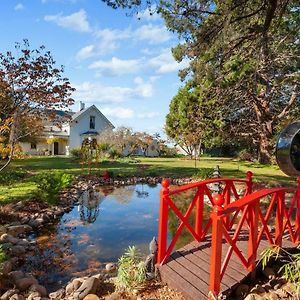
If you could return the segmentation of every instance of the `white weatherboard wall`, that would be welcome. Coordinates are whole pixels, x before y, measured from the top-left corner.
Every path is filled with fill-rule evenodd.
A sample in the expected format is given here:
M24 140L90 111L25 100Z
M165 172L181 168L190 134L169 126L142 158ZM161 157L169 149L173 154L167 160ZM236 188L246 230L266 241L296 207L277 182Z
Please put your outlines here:
M83 133L89 131L94 131L100 133L104 130L108 128L112 128L112 125L108 121L99 111L96 107L92 106L84 112L74 120L71 123L70 130L69 145L69 149L71 150L75 148L80 148L83 141L85 137L81 135ZM95 116L95 129L90 129L90 116Z

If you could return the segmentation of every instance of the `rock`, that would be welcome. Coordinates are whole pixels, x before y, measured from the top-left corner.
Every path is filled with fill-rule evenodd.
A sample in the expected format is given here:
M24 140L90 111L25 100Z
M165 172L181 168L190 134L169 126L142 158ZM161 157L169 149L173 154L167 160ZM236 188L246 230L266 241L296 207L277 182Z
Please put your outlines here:
M41 218L37 218L35 219L31 219L28 223L31 227L35 229L41 226L44 222L45 221Z
M49 294L49 298L52 299L57 300L64 299L65 294L65 290L63 289L61 289L57 291Z
M24 273L21 271L13 271L8 274L14 281L16 281L24 277Z
M100 299L97 295L93 294L89 294L85 297L84 298L83 300L100 300Z
M261 296L256 294L248 294L246 298L243 299L246 300L262 300L265 299Z
M12 255L15 256L21 256L25 254L26 252L25 248L23 246L15 245L17 246L13 246L11 250Z
M73 296L75 297L73 298L77 300L85 299L83 298L89 294L95 294L96 291L100 282L100 280L96 278L92 277L88 278L87 278L75 292Z
M276 276L276 273L273 268L269 267L265 267L262 271L264 275L268 278L270 278Z
M249 286L246 284L239 284L237 288L235 290L235 295L238 297L244 296L248 293L249 289Z
M0 300L9 300L9 299L12 295L20 293L19 292L19 290L15 289L11 289L7 291L0 297Z
M74 279L72 282L67 285L65 291L66 289L66 294L69 295L70 295L80 287L82 283L79 279Z
M10 300L25 300L24 296L17 294L12 295L9 299Z
M117 300L121 299L120 294L117 292L113 292L112 294L105 296L105 300Z
M112 272L116 271L117 267L115 263L110 263L106 264L105 268L107 272Z
M22 291L24 291L28 289L29 287L35 284L38 284L37 280L34 278L23 278L16 280L16 284L18 288Z
M250 290L250 293L258 294L265 293L266 291L263 287L257 284L257 285Z
M28 295L27 300L41 300L42 298L40 293L38 292L31 292L29 296Z
M11 262L10 261L6 261L1 264L0 265L0 271L5 275L6 275L12 271L12 267L13 267Z
M30 286L29 290L33 292L37 292L43 297L47 296L47 291L45 287L41 285L37 284L32 284L34 285Z
M9 234L5 233L6 234L2 234L0 238L0 243L5 244L3 243L8 243L15 244L20 240L16 238Z
M25 239L22 239L18 241L17 244L18 246L22 246L26 248L30 246L30 242Z
M15 237L19 236L19 234L22 234L32 231L32 227L26 224L27 225L21 225L9 226L7 229L7 233Z
M268 296L268 300L279 300L280 299L276 293L274 292L270 292Z

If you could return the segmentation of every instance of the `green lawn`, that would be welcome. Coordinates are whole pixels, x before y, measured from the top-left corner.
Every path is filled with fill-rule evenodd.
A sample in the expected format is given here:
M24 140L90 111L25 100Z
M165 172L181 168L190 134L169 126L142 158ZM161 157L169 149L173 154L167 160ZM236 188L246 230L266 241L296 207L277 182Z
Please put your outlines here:
M137 163L132 163L125 159L118 161L104 161L97 167L92 167L92 173L97 174L102 174L105 169L112 171L114 175L127 176L145 176L184 177L193 176L202 172L198 169L211 169L218 165L221 167L221 175L224 177L236 177L241 178L245 177L246 171L251 170L254 174L254 182L264 182L267 186L293 184L295 180L284 175L277 166L266 166L255 163L243 162L227 158L216 158L204 157L197 161L197 170L194 166L194 161L182 158L139 158ZM31 158L14 160L8 170L18 170L22 169L29 172L29 176L19 182L14 182L9 185L0 185L0 202L5 202L15 200L27 199L31 197L36 189L34 181L34 175L43 171L61 170L65 172L77 175L80 174L88 174L88 167L82 168L80 164L66 157L33 157Z

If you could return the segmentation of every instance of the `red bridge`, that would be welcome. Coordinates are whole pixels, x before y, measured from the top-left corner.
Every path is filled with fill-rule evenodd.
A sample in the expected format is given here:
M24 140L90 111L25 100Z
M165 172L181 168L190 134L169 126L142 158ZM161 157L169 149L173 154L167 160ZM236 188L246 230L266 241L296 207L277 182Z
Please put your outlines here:
M220 292L228 292L231 287L243 279L249 273L254 271L259 253L266 248L275 245L287 247L294 247L300 240L300 179L298 179L298 188L281 188L263 189L252 192L252 173L248 171L244 180L238 179L220 178L207 180L178 187L170 190L170 183L166 178L162 182L162 191L161 189L158 247L158 261L160 273L162 280L183 293L187 299L215 299ZM174 252L174 247L184 229L190 233L194 241ZM176 204L176 194L192 194L191 200L186 211L182 212ZM168 227L171 211L179 220L179 225L168 244ZM223 184L222 193L213 196L210 190L212 185L217 183ZM205 221L205 207L210 209L210 217Z

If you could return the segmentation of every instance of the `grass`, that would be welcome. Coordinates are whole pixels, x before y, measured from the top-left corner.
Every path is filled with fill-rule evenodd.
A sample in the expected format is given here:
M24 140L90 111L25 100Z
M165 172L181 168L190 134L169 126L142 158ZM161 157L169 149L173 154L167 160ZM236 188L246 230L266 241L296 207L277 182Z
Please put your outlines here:
M278 167L274 165L270 166L261 165L257 163L245 162L234 160L230 158L218 158L204 157L197 161L197 169L195 169L193 160L181 158L150 158L138 157L138 163L125 162L127 160L113 161L104 161L100 163L98 167L94 167L90 170L94 174L102 174L105 169L113 172L114 176L151 176L174 177L188 177L198 173L201 168L211 169L219 165L221 170L222 177L231 177L244 178L248 169L254 173L254 182L263 182L266 186L285 185L295 184L295 180L283 174ZM7 171L24 169L30 174L24 180L14 182L9 185L0 185L0 202L17 201L30 198L36 192L36 186L34 182L35 175L43 171L63 170L64 172L76 175L84 174L88 174L88 167L83 168L79 163L74 161L67 157L34 157L25 159L15 159Z

